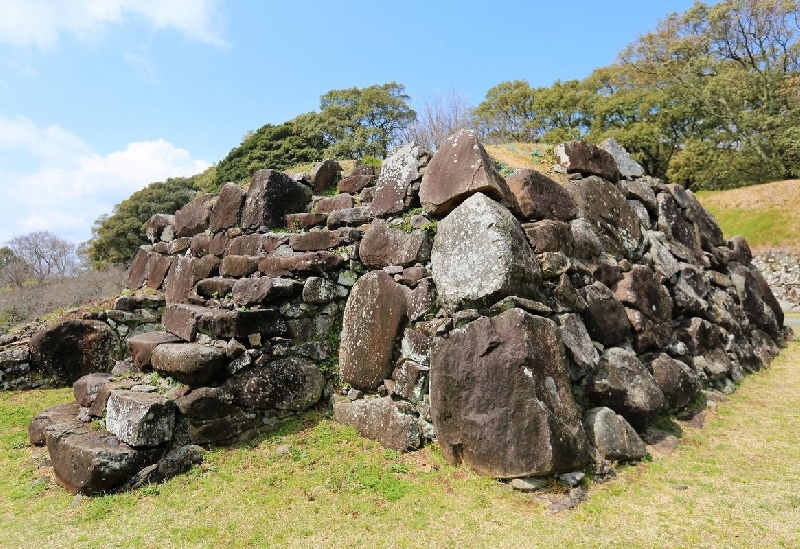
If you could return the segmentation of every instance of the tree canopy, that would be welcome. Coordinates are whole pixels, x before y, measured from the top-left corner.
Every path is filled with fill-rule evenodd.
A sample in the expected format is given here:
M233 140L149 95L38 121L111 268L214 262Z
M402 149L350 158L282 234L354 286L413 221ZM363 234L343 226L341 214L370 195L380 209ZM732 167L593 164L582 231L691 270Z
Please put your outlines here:
M144 225L155 213L173 213L189 202L198 193L193 178L173 178L163 182L156 182L135 193L114 207L111 215L105 215L96 220L92 229L92 236L86 248L89 261L94 267L103 267L110 264L126 264L132 259L141 245L147 242Z

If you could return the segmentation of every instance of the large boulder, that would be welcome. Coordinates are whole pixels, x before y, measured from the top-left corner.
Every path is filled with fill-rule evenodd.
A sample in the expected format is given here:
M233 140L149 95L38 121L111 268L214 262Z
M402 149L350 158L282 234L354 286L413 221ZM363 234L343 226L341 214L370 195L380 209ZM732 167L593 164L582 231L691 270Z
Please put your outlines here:
M212 232L216 232L225 229L236 227L240 222L242 210L247 193L242 187L234 183L229 182L224 185L219 193L218 199L212 210L209 222L209 228Z
M109 373L94 373L83 376L73 383L73 394L77 403L82 407L90 407L94 401L99 391L107 384L113 381L114 377Z
M318 193L323 193L335 185L342 171L341 165L335 160L327 159L316 164L309 174L312 182L314 191Z
M340 423L354 426L362 436L376 441L386 448L401 452L417 449L421 444L421 439L418 419L413 415L402 412L392 398L387 396L382 398L357 400L352 402L348 400L339 400L334 403L334 417Z
M441 302L452 308L489 305L507 296L536 297L541 281L541 269L529 243L519 224L511 213L504 207L485 195L477 192L468 198L445 218L439 222L431 256L433 276Z
M267 169L260 170L254 174L248 191L242 215L242 228L247 229L275 228L285 226L285 215L294 213L303 212L311 201L312 195L311 189L282 172Z
M647 360L646 365L665 397L667 407L672 410L681 410L697 397L701 389L701 381L698 375L688 366L684 363L668 356L663 352Z
M165 343L178 343L183 341L175 335L165 332L155 331L129 337L127 341L129 352L133 360L134 366L137 370L145 371L151 369L151 358L153 350L159 345Z
M481 193L496 200L512 210L516 210L516 202L506 182L498 172L493 161L478 140L474 131L462 129L448 138L432 157L422 180L419 196L423 207L428 213L438 217L444 217L468 197L476 193Z
M653 377L634 353L619 347L612 347L605 350L598 365L586 387L586 396L590 402L596 406L607 407L624 416L626 420L635 426L642 426L662 412L665 406L664 395Z
M154 457L152 452L138 451L107 432L94 430L78 421L54 424L46 429L47 446L57 482L70 492L92 495L110 491L121 485L143 467L151 463Z
M230 379L224 387L233 395L235 403L255 408L266 409L304 410L314 405L320 399L325 383L324 376L314 364L301 358L291 357L270 361L261 361L254 367Z
M582 141L571 141L557 145L554 149L554 155L557 163L569 173L577 173L587 176L598 176L613 183L617 182L620 178L620 172L612 155L603 149Z
M578 209L576 203L561 185L536 170L528 169L517 169L506 178L507 185L515 197L523 218L529 220L537 220L548 219L564 221L569 221L578 216Z
M54 377L58 382L70 385L86 374L97 372L110 372L119 354L119 341L114 331L106 323L90 320L69 320L38 332L31 338L30 345L31 359L36 367Z
M562 340L566 349L568 356L571 360L569 366L569 375L572 380L578 380L593 370L599 362L600 358L598 351L592 342L584 323L578 314L565 314L558 317Z
M383 161L370 208L373 215L380 217L399 213L411 206L419 191L419 181L422 176L421 170L427 165L431 156L431 152L413 141L392 151L390 155Z
M165 308L162 318L162 322L166 331L179 337L185 341L194 341L198 333L205 333L216 339L245 338L252 334L260 334L266 337L284 335L287 330L286 322L278 311L272 308L245 310L214 309L196 305L182 304L174 304Z
M465 462L482 474L498 477L536 476L581 469L588 460L586 439L572 394L563 347L557 326L550 320L535 316L515 308L491 318L483 317L434 341L431 357L430 385L432 414L442 452L451 463Z
M225 352L218 348L204 345L188 343L165 343L157 346L153 351L151 358L153 369L161 375L170 376L183 383L193 386L202 386L219 377L223 372L227 363Z
M627 258L635 262L642 254L643 237L639 218L635 210L626 199L618 187L598 177L591 176L577 181L571 181L565 184L564 188L576 202L583 218L590 224L597 234L604 250L618 259Z
M341 379L355 388L365 390L374 390L390 375L392 368L392 353L395 339L406 316L406 297L402 287L391 278L386 271L371 271L360 278L352 288L344 312L339 354L339 366Z
M427 231L419 230L407 231L401 228L392 228L382 219L375 219L364 234L359 246L359 256L362 262L369 268L380 268L393 265L404 266L410 266L418 262L424 264L430 259L431 242Z
M209 228L212 211L218 197L212 194L202 194L191 201L182 208L175 212L174 219L176 235L179 237L189 237L202 232Z

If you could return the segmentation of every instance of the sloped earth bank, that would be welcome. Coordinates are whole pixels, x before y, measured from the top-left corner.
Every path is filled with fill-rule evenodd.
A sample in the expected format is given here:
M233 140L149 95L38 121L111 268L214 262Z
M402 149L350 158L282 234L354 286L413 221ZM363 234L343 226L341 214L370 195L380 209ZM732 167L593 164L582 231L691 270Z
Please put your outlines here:
M37 467L47 452L25 445L27 420L38 410L65 397L65 391L0 392L0 488L0 529L3 546L23 548L60 547L148 547L157 548L230 547L494 547L633 548L671 549L681 547L745 549L800 546L800 503L796 482L800 460L800 344L791 342L769 368L746 378L736 392L707 414L702 430L680 421L681 443L673 454L621 468L613 482L589 485L587 501L574 509L554 514L549 509L565 492L553 484L538 493L513 492L508 486L445 463L434 445L401 456L381 449L376 443L360 440L350 429L326 420L255 440L253 445L209 451L205 465L186 475L147 489L97 498L75 498L50 481L49 467Z
M586 472L598 481L613 476L613 462L640 460L647 442L663 450L675 440L653 427L669 412L690 419L702 413L703 403L770 363L784 337L783 313L741 236L726 241L713 217L683 188L643 176L641 168L613 141L597 147L575 141L556 146L557 168L570 180L562 186L534 170L520 170L503 179L472 131L459 131L434 155L413 143L393 151L377 177L363 166L337 183L334 163L327 162L307 178L264 169L256 173L247 191L228 183L218 195L201 195L173 216L156 215L146 226L153 245L142 247L130 271L131 294L120 298L104 320L141 316L146 296L163 291L163 332L152 331L124 337L131 356L110 374L85 374L87 363L110 366L113 361L82 360L66 370L58 359L61 342L95 353L107 335L110 347L116 334L100 318L36 334L29 343L31 363L74 385L76 404L43 412L30 424L30 442L47 444L58 482L71 491L91 494L161 481L203 459L201 445L232 444L273 430L311 407L332 405L334 417L393 451L412 451L436 439L444 457L453 464L466 463L483 475L511 480L520 489L553 477L573 489L565 508L584 498L579 482ZM75 346L65 335L91 344Z

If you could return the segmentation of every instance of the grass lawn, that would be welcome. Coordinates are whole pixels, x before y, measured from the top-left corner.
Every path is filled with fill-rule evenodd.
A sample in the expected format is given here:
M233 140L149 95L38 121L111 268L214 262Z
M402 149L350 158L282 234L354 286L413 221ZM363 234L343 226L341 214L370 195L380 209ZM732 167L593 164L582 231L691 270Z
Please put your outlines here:
M554 515L547 511L547 499L559 491L531 494L514 493L503 483L476 476L468 468L448 466L434 446L406 456L385 450L316 413L248 446L209 451L205 465L162 485L150 486L133 493L76 499L53 483L50 468L37 466L46 451L27 446L26 425L41 408L70 399L70 390L0 393L0 547L406 547L713 548L800 547L800 362L800 343L791 343L768 370L747 377L737 392L710 414L702 431L685 427L681 446L674 455L623 468L612 482L590 486L588 500L575 509Z

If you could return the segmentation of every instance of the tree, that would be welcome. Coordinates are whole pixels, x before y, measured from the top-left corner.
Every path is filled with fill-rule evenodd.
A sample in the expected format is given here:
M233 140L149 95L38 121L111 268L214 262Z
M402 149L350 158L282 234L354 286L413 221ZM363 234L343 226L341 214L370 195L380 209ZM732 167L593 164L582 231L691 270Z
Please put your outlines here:
M405 94L405 87L395 82L380 85L375 85L361 89L356 87L330 91L320 97L319 128L327 146L325 154L330 157L357 159L367 155L385 158L391 146L397 142L405 128L416 119L416 113L408 105L409 96Z
M104 215L96 220L92 229L92 238L83 246L93 267L102 268L111 264L126 264L130 262L142 244L148 243L143 225L156 213L172 214L192 200L197 192L192 178L173 178L163 182L152 183L115 206L111 215Z
M542 135L538 125L534 93L528 82L523 80L516 80L503 82L487 91L486 97L474 110L474 121L484 139L489 142L524 142L535 141Z
M607 125L609 130L629 129L644 122L658 128L660 142L651 141L650 147L670 149L668 161L658 163L659 174L687 186L717 188L755 183L790 175L797 162L784 141L793 141L792 127L786 123L795 108L783 92L787 81L797 74L800 55L800 4L795 0L725 0L712 6L697 2L684 14L672 14L621 53L615 68L622 81L618 89L625 95L639 93L638 118L630 116ZM645 154L656 156L652 149Z
M21 273L26 271L39 282L52 277L64 277L72 275L78 266L74 244L68 240L63 239L48 231L37 231L11 238L6 244L9 254L5 251L6 261L3 272L10 268L15 271L15 283L20 284L19 278Z
M228 181L239 182L247 181L259 169L268 168L282 170L301 163L321 160L326 145L318 126L318 114L311 112L299 116L292 120L278 125L266 124L254 132L247 134L240 145L232 150L217 166L215 177L215 188L211 192L217 190Z
M456 90L447 95L437 93L424 99L416 120L408 126L404 134L404 141L415 141L429 149L435 151L451 135L461 128L472 128L472 120L470 116L470 108L466 99L462 93Z

